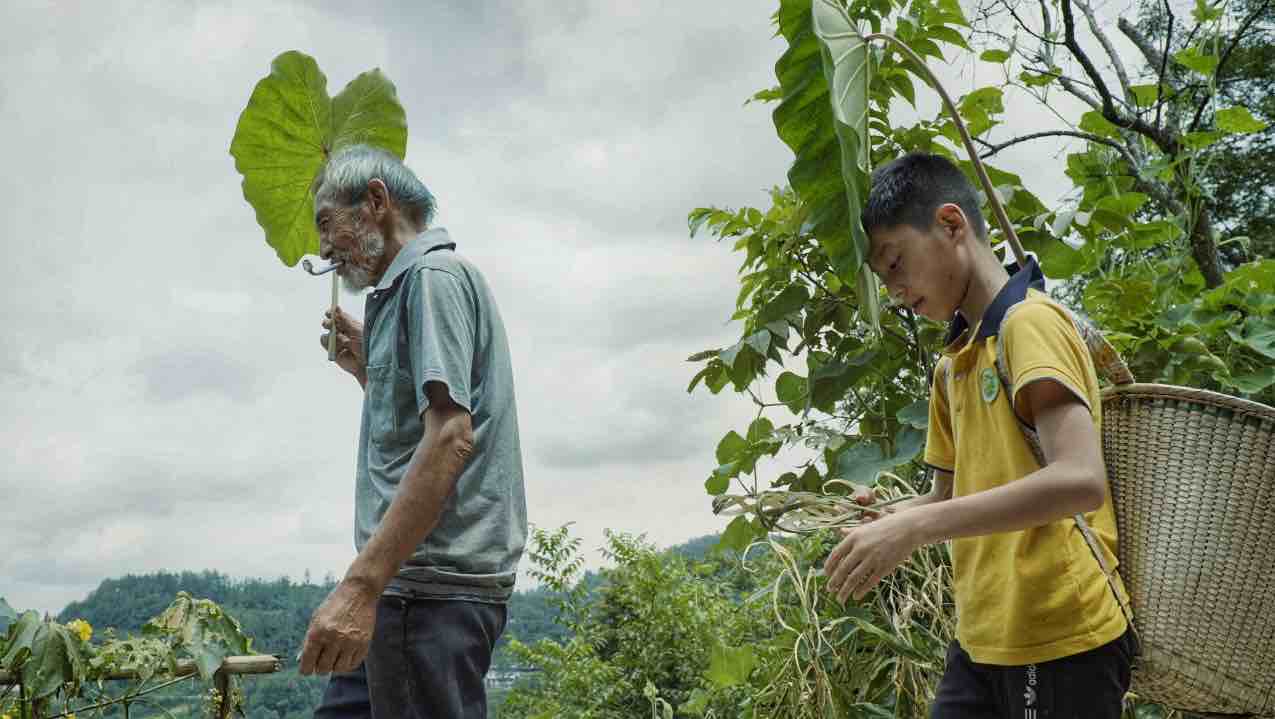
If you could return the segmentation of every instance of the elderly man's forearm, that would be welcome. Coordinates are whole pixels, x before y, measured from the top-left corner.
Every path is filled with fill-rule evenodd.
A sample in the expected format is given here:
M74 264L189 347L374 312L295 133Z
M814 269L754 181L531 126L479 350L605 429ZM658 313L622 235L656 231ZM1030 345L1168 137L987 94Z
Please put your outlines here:
M420 544L436 526L444 505L473 450L472 431L467 413L447 418L434 431L428 422L426 432L414 455L399 490L375 533L352 564L346 575L346 580L364 585L378 595Z

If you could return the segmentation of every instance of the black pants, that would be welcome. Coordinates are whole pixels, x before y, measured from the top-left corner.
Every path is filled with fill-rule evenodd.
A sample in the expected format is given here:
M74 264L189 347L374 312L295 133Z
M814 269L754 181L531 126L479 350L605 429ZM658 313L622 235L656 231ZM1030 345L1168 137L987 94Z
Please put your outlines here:
M315 719L486 719L487 707L484 681L496 641L506 625L507 610L504 604L382 596L377 605L375 630L367 658L353 672L332 674Z
M1129 689L1131 665L1135 649L1132 635L1127 632L1124 636L1098 648L1068 657L1026 666L1001 666L975 663L954 640L947 653L946 668L931 708L931 719L1120 719L1124 696Z

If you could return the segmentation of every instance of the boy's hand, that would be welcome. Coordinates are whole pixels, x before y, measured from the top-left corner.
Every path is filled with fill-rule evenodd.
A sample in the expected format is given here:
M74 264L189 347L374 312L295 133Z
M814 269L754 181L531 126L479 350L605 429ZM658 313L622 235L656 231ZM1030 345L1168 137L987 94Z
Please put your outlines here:
M829 592L834 593L842 605L852 593L856 601L861 599L883 578L903 563L920 545L910 514L888 514L873 521L851 529L843 530L844 538L833 550L826 561L824 567Z

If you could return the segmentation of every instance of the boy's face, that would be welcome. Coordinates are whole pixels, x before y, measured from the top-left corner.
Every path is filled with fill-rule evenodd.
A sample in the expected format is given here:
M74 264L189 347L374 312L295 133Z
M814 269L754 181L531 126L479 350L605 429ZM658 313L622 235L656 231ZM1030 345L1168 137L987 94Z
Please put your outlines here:
M969 281L969 256L967 244L971 232L964 215L955 204L945 204L936 209L935 220L925 232L906 224L874 230L870 235L869 267L881 278L894 301L929 319L940 322L950 321L964 299Z

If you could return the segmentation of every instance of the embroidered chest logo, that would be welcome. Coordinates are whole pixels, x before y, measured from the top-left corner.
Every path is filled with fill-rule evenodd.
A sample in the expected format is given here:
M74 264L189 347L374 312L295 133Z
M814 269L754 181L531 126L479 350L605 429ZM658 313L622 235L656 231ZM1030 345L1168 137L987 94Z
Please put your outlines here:
M999 390L999 382L995 370L989 367L984 369L981 373L980 378L980 384L982 399L987 403L994 401L998 394Z

